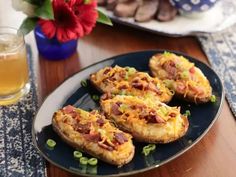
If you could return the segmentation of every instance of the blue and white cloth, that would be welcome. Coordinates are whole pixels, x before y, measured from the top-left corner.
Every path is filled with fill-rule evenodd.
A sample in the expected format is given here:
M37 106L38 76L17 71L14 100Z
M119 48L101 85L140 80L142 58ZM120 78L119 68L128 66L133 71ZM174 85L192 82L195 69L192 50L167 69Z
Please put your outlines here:
M29 46L27 46L29 63L31 72L30 77L31 89L29 94L19 102L17 104L10 106L0 106L0 177L46 177L46 171L44 159L39 155L37 151L34 147L32 141L31 130L32 124L32 120L37 110L38 105L36 89L36 86L34 81L33 64L31 51Z
M199 39L212 67L218 74L221 78L223 82L226 93L226 97L229 103L231 109L235 117L236 117L236 32L236 25L234 25L234 26L228 29L218 33L212 34L207 34L198 36L198 40Z

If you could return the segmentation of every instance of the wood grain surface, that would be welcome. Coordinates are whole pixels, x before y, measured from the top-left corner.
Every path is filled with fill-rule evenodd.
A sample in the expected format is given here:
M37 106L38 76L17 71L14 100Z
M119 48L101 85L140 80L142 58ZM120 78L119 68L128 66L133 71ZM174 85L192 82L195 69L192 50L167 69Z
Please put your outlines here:
M93 63L115 55L141 50L158 49L169 49L184 52L208 64L207 58L201 48L199 43L196 38L192 37L171 38L158 35L115 24L113 27L98 25L90 35L79 40L78 50L73 56L66 60L53 62L44 59L38 56L33 33L26 37L26 42L30 44L33 51L33 58L36 64L35 70L37 74L40 99L41 101L62 82L71 75L77 72L82 68L87 66ZM229 109L227 102L225 102L219 118L203 139L192 148L176 159L158 168L132 176L133 177L179 177L236 177L236 121ZM18 12L15 12L11 7L10 1L6 1L0 0L0 25L18 27L24 16ZM76 176L58 168L47 162L47 167L48 177L74 177Z

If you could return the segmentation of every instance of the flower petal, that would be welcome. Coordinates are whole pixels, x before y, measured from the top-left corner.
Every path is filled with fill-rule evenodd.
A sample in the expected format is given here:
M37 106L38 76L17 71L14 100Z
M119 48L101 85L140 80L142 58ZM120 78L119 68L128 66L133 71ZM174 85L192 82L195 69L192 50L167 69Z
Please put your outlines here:
M42 18L39 22L39 24L41 27L42 32L46 35L45 36L49 38L50 39L54 37L56 32L56 27L54 23L54 21L50 20L43 20Z

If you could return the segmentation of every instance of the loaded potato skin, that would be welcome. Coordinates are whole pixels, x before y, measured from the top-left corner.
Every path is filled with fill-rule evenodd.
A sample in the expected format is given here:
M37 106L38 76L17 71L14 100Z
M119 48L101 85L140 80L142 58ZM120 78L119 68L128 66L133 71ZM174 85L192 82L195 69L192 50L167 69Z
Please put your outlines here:
M172 53L166 52L162 54L156 54L150 59L149 66L153 75L163 81L169 89L172 89L177 97L187 101L192 102L197 104L201 103L205 103L209 101L212 95L212 89L210 84L208 80L199 68L197 67L191 62L182 56L179 56Z
M90 75L90 79L93 84L99 90L104 93L108 93L108 92L115 95L130 95L143 97L147 97L160 100L162 102L168 103L172 98L173 94L158 78L154 78L149 75L148 73L142 72L137 71L135 68L129 67L122 67L117 66L113 67L106 67L93 74Z
M73 147L77 149L81 150L106 162L113 165L121 166L130 162L133 158L135 149L133 144L131 135L123 132L115 127L102 115L97 111L87 112L69 105L54 113L52 120L53 129L63 140Z
M100 103L102 109L107 117L115 122L121 130L129 132L133 136L135 140L148 143L168 143L176 140L181 137L185 135L188 129L189 124L188 120L185 116L180 114L180 109L177 107L170 107L163 103L157 100L153 101L152 99L146 99L138 97L121 95L117 95L112 98L107 96L103 96Z

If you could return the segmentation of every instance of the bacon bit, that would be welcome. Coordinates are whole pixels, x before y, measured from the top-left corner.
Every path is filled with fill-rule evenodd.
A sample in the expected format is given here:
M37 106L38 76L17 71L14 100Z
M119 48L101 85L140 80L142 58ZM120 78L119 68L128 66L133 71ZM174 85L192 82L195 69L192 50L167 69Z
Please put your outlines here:
M111 76L106 79L110 81L115 81L117 79L115 77Z
M137 108L136 105L131 105L130 108L134 110Z
M115 148L115 144L109 139L106 139L104 143L105 144L114 148Z
M119 89L127 89L128 88L127 85L122 85L117 88Z
M73 118L76 118L78 114L77 113L75 110L75 107L74 107L70 105L67 106L62 109L62 110L64 114L68 114L69 115Z
M103 126L105 123L104 119L101 118L97 119L96 123L97 122L99 126Z
M110 99L112 98L112 94L109 92L104 94L100 97L101 100L105 100Z
M173 78L175 77L177 73L176 64L172 61L168 61L163 64L163 68L168 72L170 77Z
M141 78L142 81L144 81L148 82L148 78L146 77Z
M127 113L125 115L126 117L130 117L128 116L131 114Z
M75 119L78 121L80 121L80 117L81 119L80 115L76 115Z
M74 128L75 130L83 134L89 134L90 133L91 123L86 123L88 124L76 124L76 126Z
M66 117L63 121L63 123L69 124L68 123L68 119Z
M119 111L119 106L121 106L117 103L113 103L115 104L112 104L111 110L112 108L112 113L115 115L122 115L122 113L123 112Z
M72 112L68 114L73 118L76 118L77 117L77 113L76 112Z
M139 78L137 77L135 77L132 82L133 83L138 83L139 82Z
M126 74L126 72L124 71L120 71L119 76L121 78L125 78Z
M69 105L63 108L63 113L68 114L74 111L75 109L73 106Z
M104 142L98 142L98 145L103 148L109 151L112 151L116 148L113 147L103 143Z
M173 112L168 115L171 117L176 117L176 113L173 113Z
M193 74L195 73L195 67L193 65L189 70L190 73Z
M161 118L161 116L160 118L157 114L155 118L157 123L164 123L166 121Z
M122 144L128 141L128 139L125 135L125 134L120 132L118 133L115 132L114 137L116 141L120 144Z
M199 95L203 95L204 93L204 89L203 88L198 86L199 87L194 86L189 84L189 89L190 89Z
M147 120L148 123L164 123L165 122L161 117L156 114L154 110L151 110L149 113L149 115L145 115L143 118Z
M135 89L143 90L144 87L142 83L138 83L134 82L132 83L132 87L137 88Z
M84 135L85 139L87 139L89 141L95 142L99 142L101 139L100 134L96 133L92 133L94 134L86 134Z
M137 109L144 110L142 109L147 107L145 105L131 105L130 108L134 110Z
M105 69L103 73L104 75L111 71L111 69L113 68L109 67Z
M184 92L185 87L184 83L180 82L177 84L177 90L181 92Z
M148 88L149 90L154 92L159 95L163 94L162 93L154 84L150 83L148 86Z

